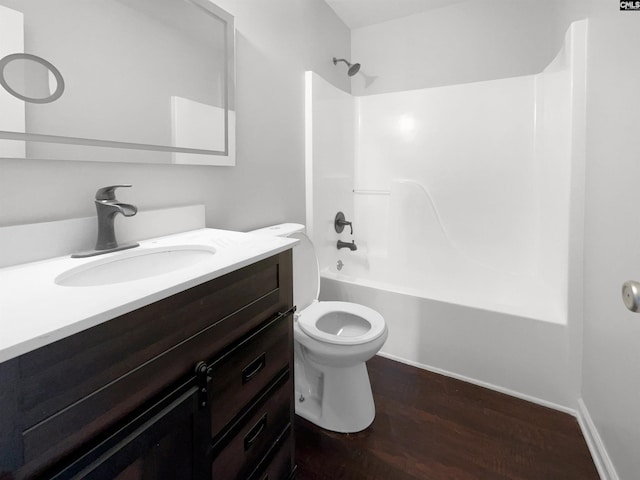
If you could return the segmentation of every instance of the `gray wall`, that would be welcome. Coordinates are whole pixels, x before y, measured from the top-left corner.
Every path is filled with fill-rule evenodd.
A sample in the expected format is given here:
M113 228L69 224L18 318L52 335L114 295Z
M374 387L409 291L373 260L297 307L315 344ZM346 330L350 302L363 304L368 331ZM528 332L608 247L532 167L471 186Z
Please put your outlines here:
M352 91L356 96L474 82L538 73L550 63L561 47L569 21L581 17L572 9L570 13L563 10L564 1L556 0L468 0L398 19L352 30L352 61L362 63L361 73L352 78Z
M589 33L587 124L587 146L585 214L584 310L582 398L621 480L639 479L640 471L640 316L624 309L620 293L621 284L628 279L640 280L640 216L637 209L640 204L640 142L637 131L640 120L640 14L636 12L620 12L617 1L593 0L593 11L590 16Z
M304 222L304 70L312 69L342 89L349 90L348 77L331 63L332 56L347 56L350 48L350 32L323 0L224 0L216 3L236 16L237 66L237 167L213 167L50 161L0 160L0 225L12 225L95 215L93 197L98 187L114 183L134 183L134 188L121 191L119 199L136 204L141 210L204 202L207 209L207 225L211 227L242 230L277 222L289 221Z

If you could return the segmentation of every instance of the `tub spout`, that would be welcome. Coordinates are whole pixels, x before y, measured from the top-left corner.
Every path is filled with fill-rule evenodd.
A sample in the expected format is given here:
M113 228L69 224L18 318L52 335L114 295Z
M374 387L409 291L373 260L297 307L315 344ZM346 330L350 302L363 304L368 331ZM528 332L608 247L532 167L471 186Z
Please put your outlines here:
M357 247L354 241L350 243L339 240L337 242L337 249L339 250L343 248L347 248L353 251L357 250Z

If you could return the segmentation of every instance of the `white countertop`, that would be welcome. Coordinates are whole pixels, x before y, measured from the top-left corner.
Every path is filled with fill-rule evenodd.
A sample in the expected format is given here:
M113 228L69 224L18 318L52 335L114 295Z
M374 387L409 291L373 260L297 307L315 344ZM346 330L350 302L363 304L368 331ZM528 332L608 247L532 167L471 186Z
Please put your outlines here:
M5 361L162 299L291 248L299 241L290 238L266 236L212 229L201 229L139 242L140 246L131 250L78 259L67 256L0 269L0 362ZM62 286L55 283L56 277L69 270L98 260L102 261L132 252L169 246L201 245L215 248L216 253L209 258L195 265L137 280L97 286Z

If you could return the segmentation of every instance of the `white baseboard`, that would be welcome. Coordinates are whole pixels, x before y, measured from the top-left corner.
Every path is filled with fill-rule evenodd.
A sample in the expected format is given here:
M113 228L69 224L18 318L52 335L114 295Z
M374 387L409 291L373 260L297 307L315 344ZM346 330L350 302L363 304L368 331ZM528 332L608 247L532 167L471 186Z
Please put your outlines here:
M435 373L460 380L502 393L527 401L549 408L563 412L578 418L578 412L572 408L532 396L516 391L472 378L435 367L430 366L382 352L377 352L379 356Z
M604 480L619 480L617 473L594 423L582 398L578 399L578 414L577 418L584 436L601 479Z
M601 480L620 480L601 438L582 398L578 399L578 410L577 410L509 389L434 367L378 351L379 356L435 373L440 374L486 388L569 414L576 417L588 447Z

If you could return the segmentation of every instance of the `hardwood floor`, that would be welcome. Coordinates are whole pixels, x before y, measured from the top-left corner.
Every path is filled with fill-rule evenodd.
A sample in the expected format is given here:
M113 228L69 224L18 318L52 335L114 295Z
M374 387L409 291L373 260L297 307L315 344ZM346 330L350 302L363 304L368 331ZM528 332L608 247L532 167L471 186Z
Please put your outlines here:
M345 435L324 431L296 415L296 442L297 480L334 480L347 479L402 480L426 479L433 480L501 480L505 479L538 480L595 480L599 478L576 419L569 415L464 382L379 357L375 357L367 363L376 405L376 420L365 432Z

